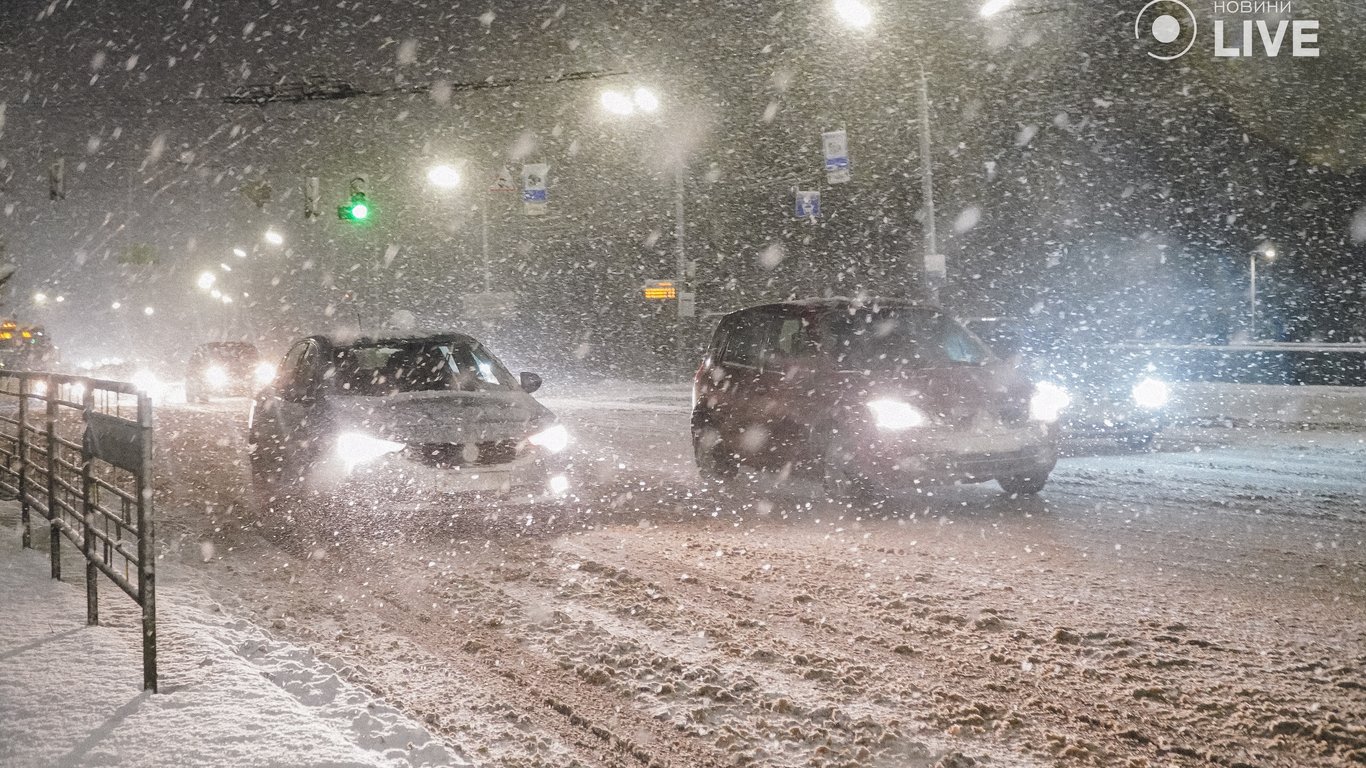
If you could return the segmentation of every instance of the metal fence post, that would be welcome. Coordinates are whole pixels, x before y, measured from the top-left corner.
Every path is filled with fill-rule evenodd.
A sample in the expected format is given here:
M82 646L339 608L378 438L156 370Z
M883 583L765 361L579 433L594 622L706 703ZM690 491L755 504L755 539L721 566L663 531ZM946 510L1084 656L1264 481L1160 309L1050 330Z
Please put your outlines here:
M31 509L27 493L27 485L29 462L30 458L27 445L28 389L29 377L21 375L18 379L19 402L18 411L17 450L19 461L17 485L21 511L22 537L22 548L32 549Z
M60 514L60 510L56 503L57 492L58 444L56 425L58 418L58 409L56 395L56 381L47 376L46 407L47 482L47 517L49 522L50 544L51 578L61 580L61 534L59 526L55 524Z
M93 457L89 441L83 438L81 453L81 490L82 548L86 563L87 625L95 625L99 624L98 603L98 569L95 563L95 509L92 471ZM82 427L88 430L94 408L94 386L85 386L82 401Z
M138 395L138 419L141 435L141 465L137 477L138 553L139 583L138 588L139 602L142 608L144 689L156 693L158 688L155 607L155 567L154 524L152 500L153 486L152 468L153 458L153 419L151 398L141 391Z

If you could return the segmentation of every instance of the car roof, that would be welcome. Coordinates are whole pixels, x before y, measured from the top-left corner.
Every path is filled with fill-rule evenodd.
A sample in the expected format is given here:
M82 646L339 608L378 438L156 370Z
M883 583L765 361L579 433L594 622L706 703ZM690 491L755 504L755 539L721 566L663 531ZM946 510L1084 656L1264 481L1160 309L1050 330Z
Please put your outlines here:
M382 344L427 343L451 343L478 344L477 340L467 334L444 331L424 332L381 333L374 335L318 334L308 337L318 341L328 348L344 348L356 346L368 346Z
M726 314L726 318L757 311L799 308L817 310L851 310L887 307L943 311L939 305L930 302L891 298L869 297L829 297L783 301L751 306Z

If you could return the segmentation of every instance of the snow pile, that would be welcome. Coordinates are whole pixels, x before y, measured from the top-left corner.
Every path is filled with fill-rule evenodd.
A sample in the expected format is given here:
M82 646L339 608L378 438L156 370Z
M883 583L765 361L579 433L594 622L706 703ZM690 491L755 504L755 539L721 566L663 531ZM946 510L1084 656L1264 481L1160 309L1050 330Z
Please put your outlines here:
M9 551L0 561L0 695L0 766L96 765L180 766L195 765L269 766L284 765L373 766L387 768L470 765L421 726L344 679L343 673L304 648L272 639L255 625L220 614L216 606L196 609L183 591L163 590L159 612L161 694L142 692L137 615L131 602L102 583L102 626L86 627L82 587L49 580L46 554L17 550L18 535L7 529L1 540Z

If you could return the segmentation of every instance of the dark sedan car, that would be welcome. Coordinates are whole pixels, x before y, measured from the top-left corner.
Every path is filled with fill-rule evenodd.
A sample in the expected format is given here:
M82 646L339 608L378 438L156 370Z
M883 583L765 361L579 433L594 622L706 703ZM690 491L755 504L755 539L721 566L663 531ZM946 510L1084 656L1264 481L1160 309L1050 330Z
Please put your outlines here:
M696 376L692 425L696 458L703 476L726 479L743 464L760 468L813 467L836 496L852 490L900 490L927 483L997 481L1008 493L1031 494L1042 490L1056 460L1057 391L1037 387L937 306L879 299L833 299L763 305L724 316Z
M512 375L479 341L460 333L345 339L322 335L299 340L287 352L275 381L255 396L248 425L253 475L277 492L321 495L356 506L413 509L456 497L528 501L560 495L569 488L564 453L570 439L567 429L531 395L542 383L537 374Z

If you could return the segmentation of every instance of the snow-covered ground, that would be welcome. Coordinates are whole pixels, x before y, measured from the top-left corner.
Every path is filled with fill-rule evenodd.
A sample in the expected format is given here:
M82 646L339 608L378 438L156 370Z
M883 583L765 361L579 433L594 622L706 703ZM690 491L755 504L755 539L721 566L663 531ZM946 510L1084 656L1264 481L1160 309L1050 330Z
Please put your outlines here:
M1366 761L1366 500L1363 496L1366 430L1343 418L1241 420L1229 404L1270 414L1270 401L1364 400L1355 392L1224 390L1189 412L1151 454L1105 448L1064 459L1041 498L1012 500L989 486L948 488L856 505L837 504L798 484L714 489L700 482L691 464L686 388L614 384L558 390L552 382L543 398L574 431L577 499L563 505L506 509L452 507L422 518L259 514L245 490L244 401L164 409L159 414L162 571L176 587L204 590L225 609L348 669L347 676L482 766L808 766L870 768L982 765L1127 766L1347 766Z
M189 584L171 583L163 588L159 614L161 677L159 694L141 692L139 619L130 600L106 584L101 605L103 625L85 626L84 586L49 580L47 555L17 548L18 532L6 525L1 531L5 552L0 564L0 766L34 766L339 766L413 768L470 764L417 723L348 680L350 671L323 660L311 649L279 639L249 621L225 614L214 602Z

